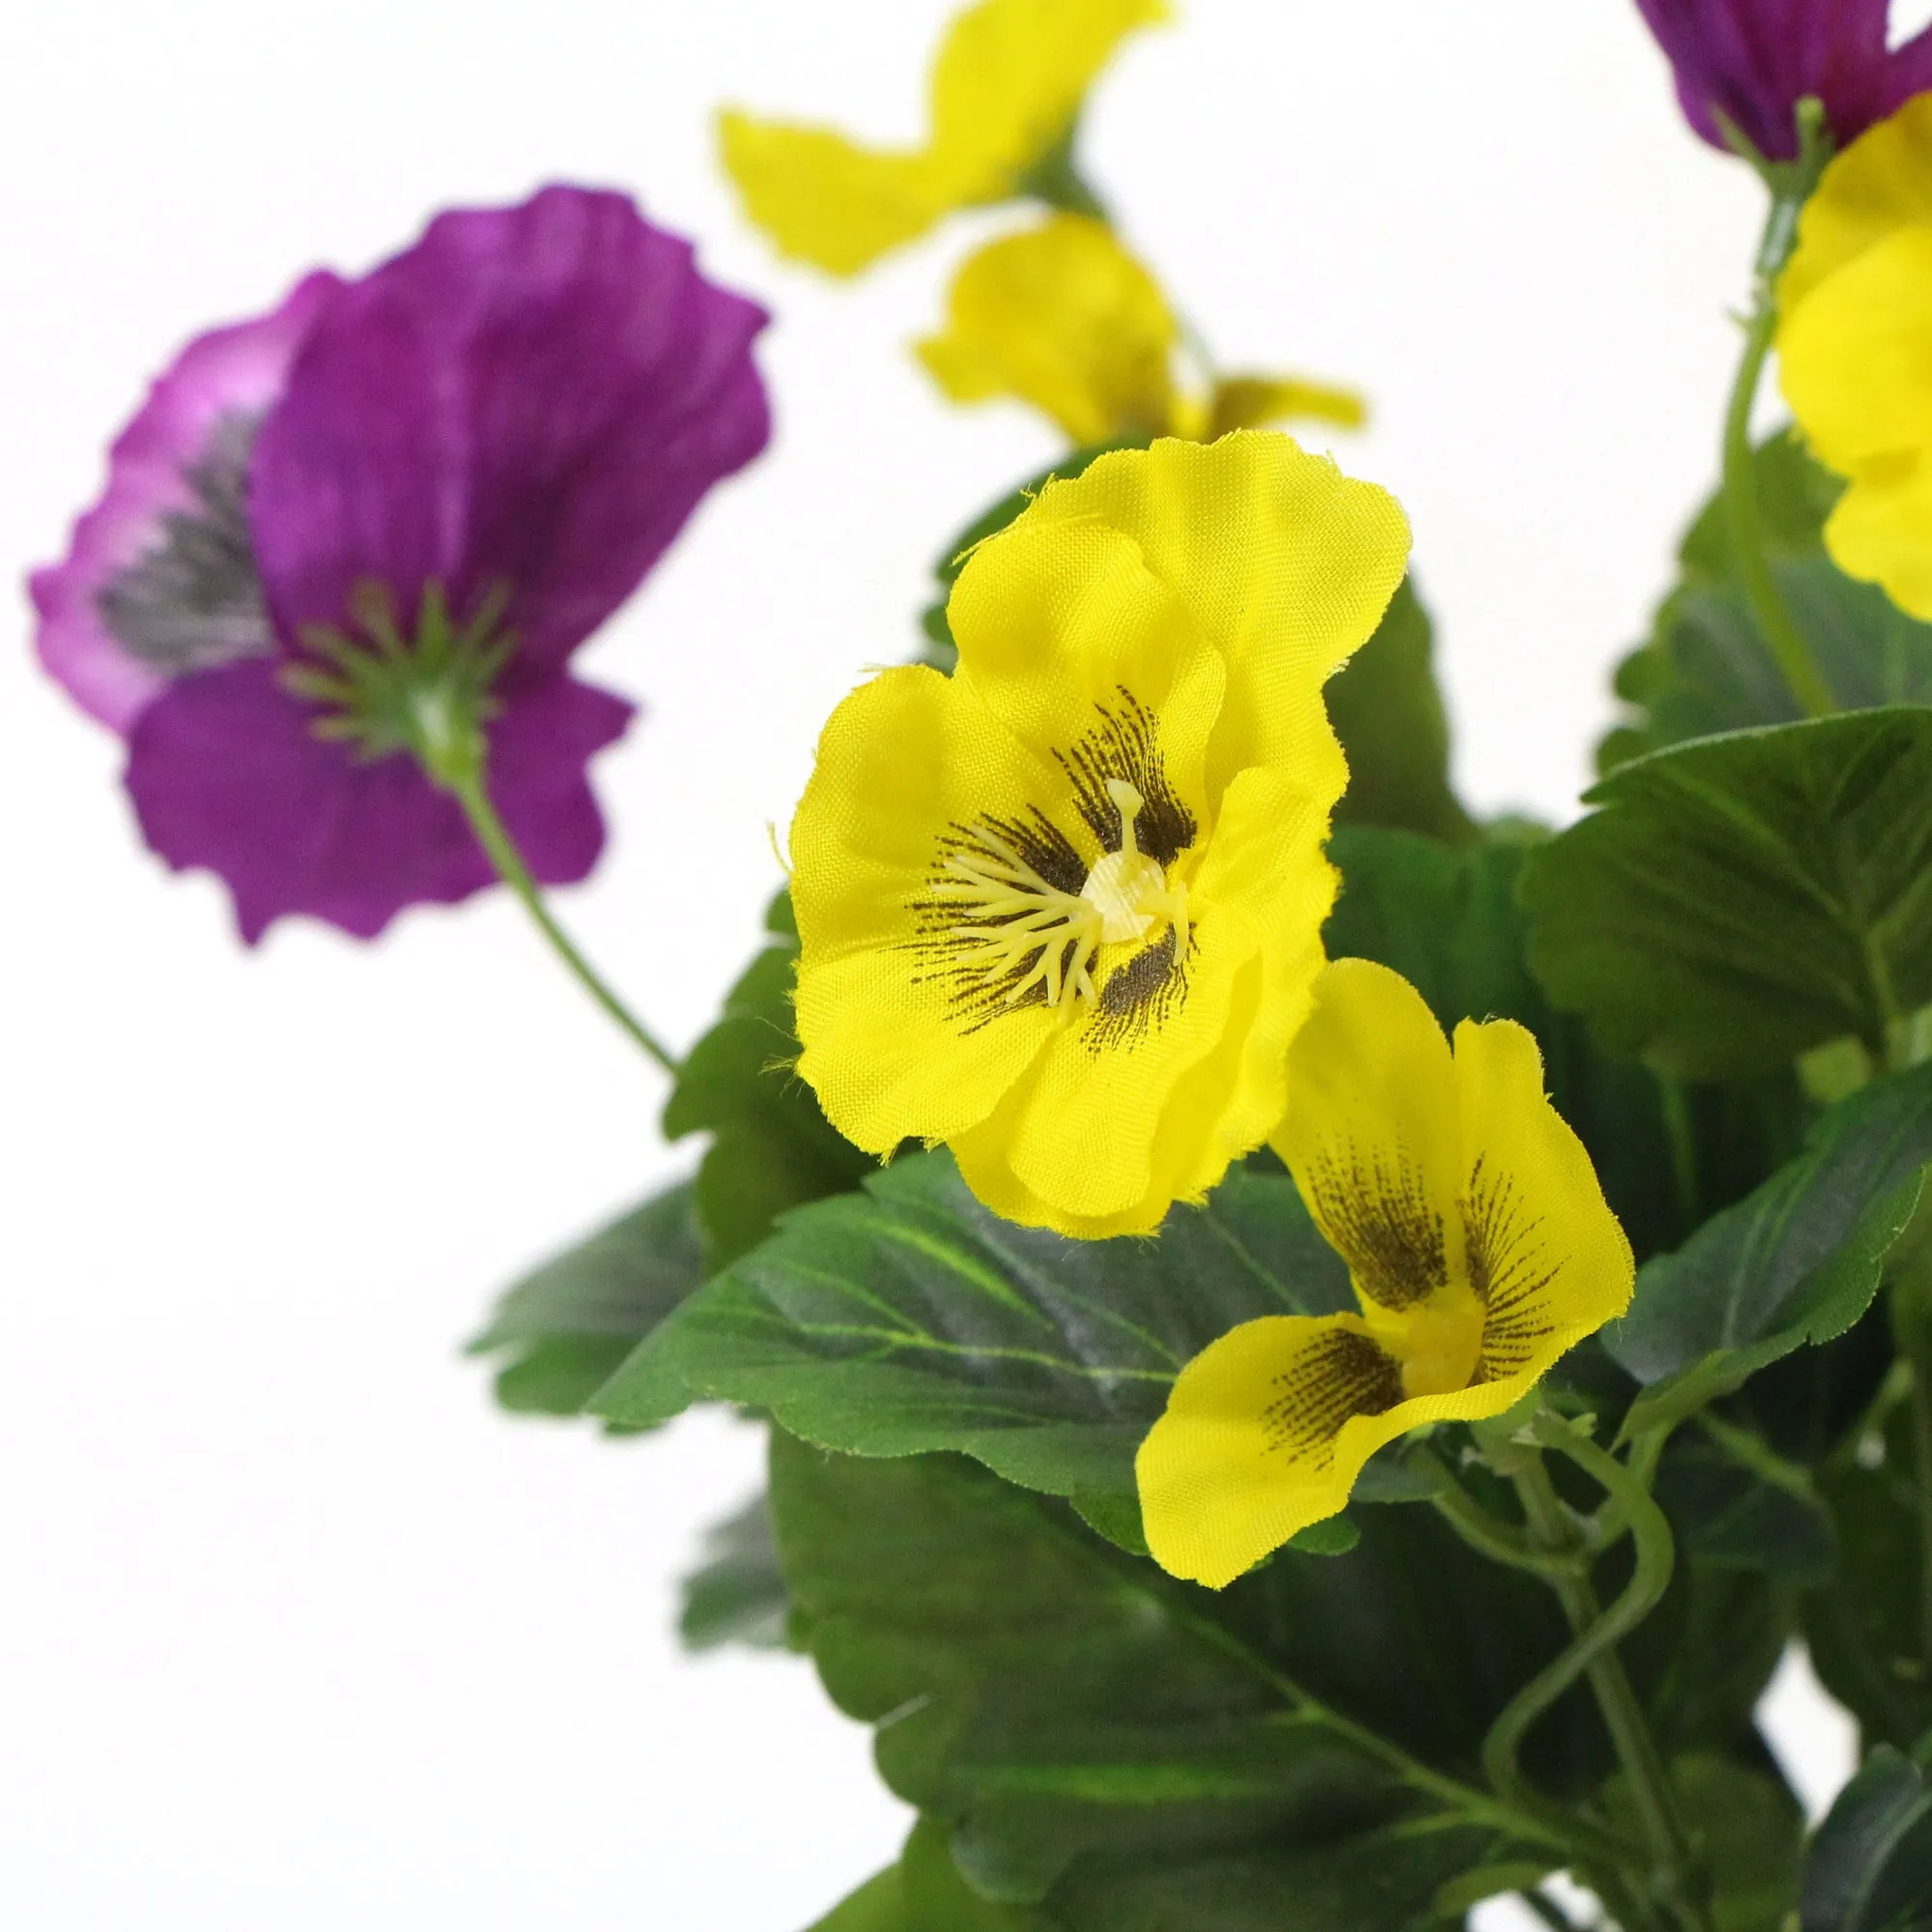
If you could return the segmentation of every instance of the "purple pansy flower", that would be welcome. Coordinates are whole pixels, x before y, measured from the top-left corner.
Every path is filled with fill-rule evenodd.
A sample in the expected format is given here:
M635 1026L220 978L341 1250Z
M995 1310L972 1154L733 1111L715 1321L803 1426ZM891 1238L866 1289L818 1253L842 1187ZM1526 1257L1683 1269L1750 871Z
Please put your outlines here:
M766 313L699 275L689 243L645 222L626 196L554 185L513 209L444 213L412 248L356 281L312 273L270 315L200 337L184 351L112 448L106 493L76 524L67 560L33 577L41 661L84 707L128 741L127 780L147 841L174 867L207 867L226 879L249 942L279 916L303 912L370 937L409 903L460 900L496 876L457 801L394 743L332 734L328 707L311 696L319 633L362 642L371 595L407 637L430 604L507 643L482 710L490 798L537 879L554 885L582 878L600 851L604 827L584 773L587 759L627 728L631 705L568 674L568 657L632 592L712 485L758 454L770 433L765 392L749 352Z
M1800 151L1795 109L1807 96L1821 99L1832 134L1841 147L1932 84L1932 28L1894 50L1888 49L1889 0L1636 0L1640 11L1673 65L1682 106L1695 130L1712 145L1729 149L1721 122L1728 119L1768 160L1793 160Z

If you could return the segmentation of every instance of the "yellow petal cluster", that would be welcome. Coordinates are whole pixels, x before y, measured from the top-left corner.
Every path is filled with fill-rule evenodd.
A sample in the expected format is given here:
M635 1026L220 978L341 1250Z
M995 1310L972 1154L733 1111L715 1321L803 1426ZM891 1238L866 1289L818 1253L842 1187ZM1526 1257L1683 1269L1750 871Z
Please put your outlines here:
M1136 1470L1150 1548L1168 1571L1220 1588L1308 1525L1338 1513L1374 1451L1420 1424L1494 1416L1512 1406L1576 1343L1626 1310L1634 1286L1634 1257L1583 1148L1547 1100L1536 1040L1515 1022L1461 1023L1452 1049L1421 997L1399 974L1363 960L1332 962L1316 986L1314 1011L1290 1049L1287 1114L1271 1138L1322 1234L1348 1262L1360 1313L1263 1318L1233 1329L1181 1370L1164 1414L1140 1448Z
M910 1138L950 1144L973 1191L1007 1218L1087 1237L1153 1230L1175 1200L1197 1200L1282 1118L1287 1048L1306 1016L1336 881L1322 849L1347 769L1321 697L1323 681L1372 634L1406 565L1408 526L1394 499L1272 433L1242 432L1208 446L1170 440L1102 457L1076 479L1052 482L1014 523L972 552L947 611L959 660L951 677L921 666L887 670L844 699L828 723L791 833L802 1073L841 1133L883 1157Z
M1778 347L1783 392L1804 436L1820 460L1848 479L1848 488L1828 522L1824 537L1833 559L1850 576L1879 582L1899 607L1916 617L1932 620L1932 95L1922 95L1868 131L1831 163L1802 217L1799 246L1780 283Z
M841 275L854 274L958 209L1006 199L1020 190L1025 175L1069 134L1088 88L1128 33L1166 17L1165 0L980 0L953 19L931 72L928 138L915 150L867 147L833 128L764 120L728 109L719 119L723 159L751 217L783 253Z
M926 367L952 401L970 404L997 397L1017 397L1050 416L1075 445L1173 434L1202 440L1297 415L1316 416L1353 428L1365 419L1362 399L1351 391L1292 379L1241 375L1219 382L1206 398L1178 394L1172 372L1180 328L1156 280L1100 219L1057 213L1036 227L997 239L971 255L957 271L949 293L947 327L917 345Z

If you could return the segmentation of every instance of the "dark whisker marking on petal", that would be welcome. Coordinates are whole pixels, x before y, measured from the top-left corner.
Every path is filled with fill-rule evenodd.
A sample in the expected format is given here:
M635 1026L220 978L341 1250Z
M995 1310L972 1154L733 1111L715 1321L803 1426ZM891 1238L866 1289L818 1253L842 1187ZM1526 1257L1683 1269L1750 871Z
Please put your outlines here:
M1513 1175L1487 1173L1484 1157L1477 1158L1461 1207L1467 1231L1469 1282L1486 1309L1481 1353L1472 1380L1480 1384L1521 1372L1532 1361L1537 1346L1552 1332L1551 1325L1533 1306L1560 1270L1560 1262L1548 1262L1548 1242L1539 1236L1545 1220L1527 1211Z
M1095 704L1101 722L1066 752L1053 754L1073 783L1077 810L1105 850L1118 850L1122 842L1121 811L1106 790L1108 780L1124 780L1140 793L1145 803L1134 823L1139 848L1165 867L1193 843L1198 829L1194 817L1170 787L1157 743L1157 719L1124 686L1116 686L1122 705L1117 711Z
M1360 1291L1383 1307L1399 1310L1430 1297L1447 1283L1447 1244L1443 1218L1427 1198L1419 1169L1402 1149L1392 1169L1379 1154L1367 1166L1351 1144L1345 1158L1325 1148L1315 1159L1311 1176L1318 1212L1329 1238L1343 1255Z
M1345 1329L1331 1332L1306 1350L1290 1371L1273 1380L1280 1393L1263 1413L1268 1451L1279 1451L1290 1461L1324 1467L1332 1463L1335 1439L1350 1416L1383 1414L1405 1399L1400 1365L1369 1336Z
M1155 943L1109 974L1101 990L1097 1012L1084 1034L1084 1044L1094 1054L1136 1044L1165 1022L1174 1007L1185 996L1186 955L1177 959L1177 931L1171 924Z
M261 417L254 412L231 412L217 418L199 456L181 470L192 504L160 513L156 541L96 592L95 606L104 626L133 658L165 676L176 677L270 652L274 642L255 561L246 510L247 471Z

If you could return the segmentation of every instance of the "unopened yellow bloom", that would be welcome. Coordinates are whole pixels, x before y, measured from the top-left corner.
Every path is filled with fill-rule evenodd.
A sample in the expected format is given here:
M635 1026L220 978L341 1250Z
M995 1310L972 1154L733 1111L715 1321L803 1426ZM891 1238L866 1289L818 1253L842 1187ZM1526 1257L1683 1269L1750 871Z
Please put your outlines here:
M1068 135L1089 86L1129 32L1166 17L1165 0L981 0L953 19L931 75L928 139L918 149L890 150L866 147L832 128L760 120L732 109L720 116L722 156L751 215L782 252L838 274L853 274L958 209L1006 199L1020 191L1025 175Z
M1287 1045L1306 1014L1336 879L1321 850L1347 768L1321 696L1323 681L1371 635L1405 570L1408 526L1394 499L1276 435L1247 432L1208 446L1173 440L1104 456L1077 479L1053 482L1015 522L973 551L948 605L958 668L895 668L850 695L831 717L791 832L802 1073L841 1133L882 1156L910 1137L950 1144L979 1198L1009 1218L1088 1236L1152 1230L1175 1200L1197 1199L1281 1118Z
M1149 1547L1165 1569L1218 1588L1305 1527L1341 1510L1370 1455L1399 1435L1427 1423L1495 1416L1513 1405L1576 1343L1626 1310L1634 1286L1634 1258L1585 1151L1547 1099L1536 1040L1513 1021L1460 1024L1452 1050L1419 994L1399 975L1364 960L1334 961L1317 983L1315 1009L1289 1053L1289 1109L1272 1139L1322 1233L1349 1263L1360 1314L1265 1318L1237 1326L1186 1365L1138 1457L1137 1473Z
M1777 340L1783 390L1804 434L1819 459L1850 481L1827 524L1825 537L1832 557L1850 576L1879 582L1901 610L1932 620L1932 95L1921 95L1861 137L1830 164L1801 221L1800 245L1779 285L1781 324Z
M960 404L1010 395L1050 415L1076 446L1125 438L1175 435L1203 440L1301 414L1357 427L1366 416L1362 399L1351 391L1288 378L1239 376L1220 381L1206 397L1179 394L1172 374L1180 329L1157 282L1100 219L1060 213L1032 229L992 241L966 260L951 286L947 327L918 345L922 358L947 394Z

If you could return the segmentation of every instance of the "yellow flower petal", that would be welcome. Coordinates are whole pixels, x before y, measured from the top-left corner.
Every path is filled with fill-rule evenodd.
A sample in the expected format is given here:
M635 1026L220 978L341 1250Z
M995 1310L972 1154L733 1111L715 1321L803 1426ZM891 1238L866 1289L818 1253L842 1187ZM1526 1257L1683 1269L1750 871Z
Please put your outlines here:
M1361 394L1353 389L1287 377L1238 375L1216 382L1209 405L1206 436L1210 440L1236 430L1258 428L1292 418L1312 417L1352 429L1361 427L1367 421L1367 406Z
M1403 1401L1399 1367L1355 1316L1265 1318L1237 1326L1182 1368L1164 1413L1137 1452L1136 1472L1146 1536L1153 1558L1174 1574L1219 1589L1306 1527L1340 1512L1370 1456L1413 1424L1411 1412L1425 1405Z
M1921 95L1862 135L1831 162L1801 217L1799 245L1778 285L1780 309L1788 317L1818 285L1900 228L1932 223L1932 95Z
M1826 523L1825 537L1830 555L1849 576L1880 583L1899 609L1919 620L1932 621L1932 448L1890 463L1872 464L1854 481Z
M882 255L923 234L956 205L957 185L925 151L868 150L831 128L762 121L732 109L719 115L720 155L751 218L783 254L843 276L855 274Z
M728 109L720 116L721 156L753 218L783 253L844 276L855 273L885 253L916 238L952 210L1014 194L1023 175L1065 134L1078 113L1085 91L1126 33L1166 16L1161 0L983 0L955 18L937 56L930 85L930 133L916 150L874 149L825 127L768 121Z
M962 183L973 184L961 200L990 200L1010 192L1017 179L1062 138L1077 115L1089 87L1127 34L1169 17L1164 0L982 0L956 16L936 59L931 85L931 146Z
M1832 468L1857 479L1863 464L1932 443L1932 226L1897 229L1822 283L1791 313L1779 336L1782 387L1816 455Z
M1055 524L1098 519L1138 542L1149 569L1171 586L1228 662L1228 689L1206 774L1211 795L1246 765L1282 764L1300 770L1332 806L1346 782L1346 769L1321 696L1325 679L1372 635L1406 570L1410 538L1406 518L1386 491L1346 477L1330 460L1307 454L1279 432L1241 432L1206 446L1174 439L1100 457L1080 477L1050 482L1028 515Z
M1779 368L1782 387L1804 437L1821 460L1848 478L1848 488L1826 526L1827 550L1848 575L1880 583L1899 607L1921 618L1932 616L1932 97L1921 97L1867 133L1830 165L1804 216L1800 246L1780 285Z
M1513 1021L1463 1022L1456 1029L1455 1059L1464 1175L1462 1208L1471 1278L1485 1309L1478 1380L1507 1389L1506 1407L1577 1342L1625 1313L1633 1293L1634 1264L1627 1236L1605 1200L1589 1154L1546 1097L1541 1058L1534 1037Z
M1334 961L1315 983L1315 1011L1295 1038L1288 1062L1288 1110L1271 1139L1327 1240L1348 1260L1357 1290L1367 1300L1391 1311L1406 1309L1465 1274L1459 1199L1463 1178L1462 1138L1451 1047L1419 993L1401 976L1366 960Z
M937 838L944 827L982 815L1017 819L1056 781L988 713L967 686L925 668L889 670L847 697L829 721L789 837L795 867L793 900L804 960L795 1002L803 1052L798 1068L841 1134L868 1151L887 1156L906 1138L947 1139L985 1118L1059 1027L1039 1007L998 1011L993 1025L932 954L919 907L929 898Z
M1167 431L1173 405L1170 360L1179 330L1153 277L1122 246L1104 221L1064 213L1030 230L998 239L969 257L952 282L946 330L918 344L920 355L950 397L962 404L1006 396L1025 401L1051 417L1075 445Z

